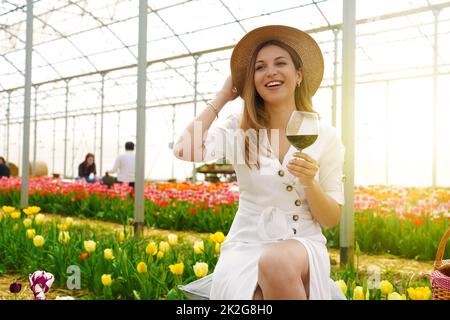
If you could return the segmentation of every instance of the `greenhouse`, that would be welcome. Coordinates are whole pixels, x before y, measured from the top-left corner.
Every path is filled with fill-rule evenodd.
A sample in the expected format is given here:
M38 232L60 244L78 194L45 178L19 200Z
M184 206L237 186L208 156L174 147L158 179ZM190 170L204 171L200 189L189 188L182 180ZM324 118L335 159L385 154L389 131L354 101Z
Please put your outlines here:
M0 2L0 299L87 299L164 300L207 299L450 300L450 248L447 244L450 234L450 90L450 0L291 0L269 1L207 0L72 0L6 0ZM229 128L230 123L241 129L255 129L259 143L262 129L280 129L280 140L266 140L275 151L270 174L252 169L248 162L237 163L215 141L212 133L226 132L224 146L236 141ZM306 279L297 274L264 278L291 249L292 265L310 272ZM314 141L296 149L289 136L314 136ZM301 288L275 289L274 282L290 283L297 277ZM294 133L290 133L295 107L303 117ZM302 133L312 113L317 131ZM195 123L201 123L200 144L195 143ZM286 59L283 65L265 59L282 52L274 61ZM247 139L241 156L252 155ZM317 237L304 236L309 225ZM185 134L194 132L194 140L186 142Z

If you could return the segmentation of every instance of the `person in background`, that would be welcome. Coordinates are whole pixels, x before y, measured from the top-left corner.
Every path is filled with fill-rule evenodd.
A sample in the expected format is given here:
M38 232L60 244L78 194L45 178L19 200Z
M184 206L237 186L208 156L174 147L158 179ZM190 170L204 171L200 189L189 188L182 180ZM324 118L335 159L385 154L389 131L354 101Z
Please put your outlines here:
M96 181L96 169L95 158L93 154L92 153L88 153L85 158L85 161L81 163L80 164L78 168L78 175L77 179L81 179L84 178L87 182L92 183Z
M2 157L0 157L0 178L5 177L9 178L10 176L10 170L7 164L5 159Z
M129 183L130 186L134 188L135 182L135 160L134 143L129 141L125 143L125 153L119 155L116 159L114 165L112 169L107 171L106 174L115 173L117 172L117 183Z

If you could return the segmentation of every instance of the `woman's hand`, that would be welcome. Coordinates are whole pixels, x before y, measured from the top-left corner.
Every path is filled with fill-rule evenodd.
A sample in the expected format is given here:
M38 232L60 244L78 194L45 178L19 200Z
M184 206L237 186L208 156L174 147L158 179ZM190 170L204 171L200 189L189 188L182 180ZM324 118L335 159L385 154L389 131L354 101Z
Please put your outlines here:
M313 186L314 182L314 178L319 168L317 161L312 158L309 155L299 152L294 153L294 158L290 160L287 166L288 171L294 176L298 178L299 182L305 187L309 187Z
M233 84L231 74L226 80L222 88L217 95L221 97L225 100L225 103L233 100L237 98L239 94Z

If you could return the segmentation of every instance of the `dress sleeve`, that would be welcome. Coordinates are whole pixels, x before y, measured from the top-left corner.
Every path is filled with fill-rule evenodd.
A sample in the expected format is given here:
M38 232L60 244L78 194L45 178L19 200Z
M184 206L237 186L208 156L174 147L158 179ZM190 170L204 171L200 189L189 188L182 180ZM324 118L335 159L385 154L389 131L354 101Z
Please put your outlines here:
M228 116L225 121L210 128L207 133L204 143L204 154L203 161L207 162L215 160L225 159L232 164L236 164L239 160L238 155L243 153L239 149L243 146L240 142L240 119L239 114L233 114Z
M319 161L319 184L324 192L335 200L336 200L338 204L343 205L344 203L343 176L343 166L344 162L345 148L342 142L339 134L335 127L331 127L329 138L325 146Z

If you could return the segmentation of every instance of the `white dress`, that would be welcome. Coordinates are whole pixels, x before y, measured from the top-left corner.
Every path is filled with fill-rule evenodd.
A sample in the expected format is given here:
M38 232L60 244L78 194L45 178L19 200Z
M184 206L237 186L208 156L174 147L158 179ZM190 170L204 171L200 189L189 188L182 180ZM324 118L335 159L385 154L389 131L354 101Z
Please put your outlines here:
M309 299L331 299L330 263L325 238L322 233L320 225L312 218L303 188L298 183L293 185L294 177L287 170L286 165L291 160L296 149L291 146L287 152L282 163L273 155L262 153L259 158L260 170L248 168L243 159L243 146L239 138L240 115L235 114L228 117L224 123L211 127L204 142L206 151L205 161L225 158L234 166L239 186L239 207L225 241L222 245L221 253L213 273L207 280L201 279L184 286L184 289L206 287L205 283L209 281L209 299L251 300L257 287L258 261L263 250L272 244L287 239L294 239L302 243L306 249L309 257L310 290ZM314 144L303 151L318 162L319 170L315 178L323 191L342 205L344 201L342 180L343 174L344 148L337 131L334 127L320 123L318 138ZM267 136L262 132L260 145L270 147Z

